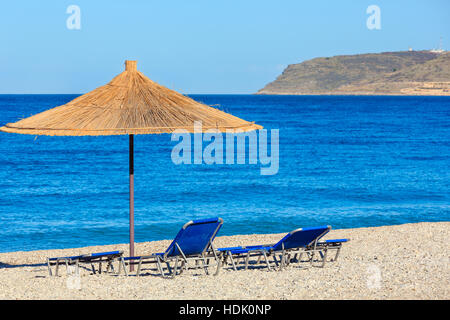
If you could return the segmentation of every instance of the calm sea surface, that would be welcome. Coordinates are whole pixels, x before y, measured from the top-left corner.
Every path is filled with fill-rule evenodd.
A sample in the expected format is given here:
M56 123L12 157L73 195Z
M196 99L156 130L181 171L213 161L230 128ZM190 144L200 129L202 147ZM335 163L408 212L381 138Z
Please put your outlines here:
M225 223L219 235L286 232L295 228L327 224L335 228L366 227L426 221L450 221L450 97L368 97L212 95L192 95L193 98L247 120L254 121L268 129L279 129L279 170L277 175L265 176L260 174L260 165L174 165L171 159L171 150L178 143L170 140L170 135L140 135L135 137L135 224L137 242L172 238L183 224L191 219L218 216L224 218ZM0 133L0 252L75 247L128 242L128 136L92 137L51 137ZM0 95L0 125L11 122L71 101L77 95Z

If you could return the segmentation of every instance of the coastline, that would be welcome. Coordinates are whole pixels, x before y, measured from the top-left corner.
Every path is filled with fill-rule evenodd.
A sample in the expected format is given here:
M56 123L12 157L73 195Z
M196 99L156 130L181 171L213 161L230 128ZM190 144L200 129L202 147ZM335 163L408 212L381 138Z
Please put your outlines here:
M127 253L128 244L52 250L0 253L0 299L448 299L450 295L450 264L447 244L450 233L450 222L422 222L416 223L378 227L333 230L323 239L342 238L350 238L351 242L345 243L336 262L327 263L324 268L300 268L298 264L291 265L283 271L269 271L265 268L256 268L234 271L230 268L222 269L218 276L206 275L200 271L190 270L173 279L166 279L148 274L140 277L130 277L101 274L91 275L89 270L81 269L78 289L70 286L71 277L67 277L63 266L60 277L49 277L45 261L47 257L74 255L84 253L118 250L123 250ZM256 234L254 235L220 236L214 241L216 247L270 243L278 241L284 234ZM137 255L163 251L172 240L162 240L135 244Z
M257 92L252 95L262 95L260 96L269 95L277 95L284 96L282 95L303 96L387 96L410 97L450 97L450 92L447 94L412 94L390 93L385 93L387 92L381 93L372 92L364 93L366 92L353 93L349 93L339 92L335 93L331 92L321 93L294 93L272 92Z

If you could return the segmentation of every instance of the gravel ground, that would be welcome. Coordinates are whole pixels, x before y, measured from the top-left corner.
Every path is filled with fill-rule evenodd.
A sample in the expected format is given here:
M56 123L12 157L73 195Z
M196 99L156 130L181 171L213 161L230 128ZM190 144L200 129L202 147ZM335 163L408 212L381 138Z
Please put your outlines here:
M326 264L325 268L305 268L298 264L291 265L282 271L269 271L265 268L233 271L229 268L224 268L218 276L206 275L196 270L190 270L173 279L166 279L147 273L142 277L106 274L92 274L88 269L82 269L79 277L66 275L65 267L61 269L61 277L50 277L44 263L47 256L63 256L114 250L127 250L127 244L70 249L6 253L0 253L0 299L240 299L446 299L450 298L449 286L450 280L448 241L450 234L450 221L438 223L420 223L368 228L332 230L325 238L348 238L352 240L345 244L337 261ZM275 242L285 234L270 234L268 235L246 235L217 237L215 241L216 247L268 243ZM136 243L137 255L163 251L169 244L170 240Z

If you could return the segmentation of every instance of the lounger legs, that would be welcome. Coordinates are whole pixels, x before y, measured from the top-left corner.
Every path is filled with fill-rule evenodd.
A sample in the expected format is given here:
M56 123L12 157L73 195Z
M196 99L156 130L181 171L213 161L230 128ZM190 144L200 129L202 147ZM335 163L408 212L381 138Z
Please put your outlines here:
M119 260L119 262L118 273L116 274L120 275L121 271L122 267L123 268L125 275L128 276L128 273L125 262L123 257L122 256Z
M172 269L170 276L171 274L171 278L173 278L177 275L178 263L178 259L179 261L178 256L175 260L175 262L173 270ZM169 263L166 264L169 266Z
M115 260L103 260L107 263L106 268L106 273L111 269L115 274L120 275L123 269L126 276L128 276L127 267L130 263L138 264L136 276L139 276L142 271L142 264L150 262L143 261L150 258L155 259L149 263L156 263L156 268L161 276L164 278L173 278L182 273L189 268L189 262L195 263L195 268L204 270L205 274L209 275L209 268L214 261L216 261L217 265L214 275L218 274L220 269L222 266L222 260L227 258L227 254L214 255L214 257L203 254L202 255L191 257L176 257L165 259L158 255L140 258L138 262L131 259L127 261L122 257L117 258L118 262L117 274L112 264ZM51 263L47 261L49 272L51 275ZM93 264L90 265L93 273L97 273ZM99 267L98 273L102 273L102 267L100 264ZM165 267L163 267L162 263L165 263ZM57 263L56 266L59 268Z
M249 254L248 252L245 258L245 268L243 269L247 270L248 268L249 256L250 258Z
M226 261L228 258L229 257L230 258L232 263L233 269L235 272L237 269L237 268L234 260L231 253L229 252L228 251L225 257Z
M208 275L208 269L207 264L205 260L206 259L202 257L201 260L203 265L203 269L204 269L206 275Z
M181 275L186 268L187 270L187 263L183 260L181 263L180 269L178 270L180 270L179 274Z
M157 266L160 273L163 278L165 278L165 277L161 263L160 259L161 258L157 257Z
M55 275L58 276L59 264L59 260L57 260L56 263Z
M167 268L169 272L170 275L172 272L172 270L170 266L169 262L166 262Z
M221 266L229 264L228 263L228 259L231 261L232 267L234 271L237 271L237 266L235 260L236 258L238 264L243 262L244 266L244 270L247 270L249 266L250 254L251 253L248 253L244 255L239 255L235 257L234 258L231 252L226 251L228 252L223 252L220 258L219 258ZM264 262L266 265L269 271L272 271L269 260L269 256L266 251L261 251L261 255L257 258L256 264L260 264L261 263L263 258L264 258ZM276 265L279 266L279 263L275 255L272 255L273 258ZM243 261L239 261L240 258Z
M294 262L305 263L311 267L318 267L323 268L327 261L336 261L340 252L341 246L322 246L318 247L296 250L284 250L278 253L272 252L267 252L263 250L259 251L247 252L243 254L238 254L233 255L230 251L223 251L219 258L221 266L229 264L228 258L230 260L234 271L238 270L235 261L239 264L243 265L243 269L246 270L249 268L250 258L256 254L259 254L256 261L256 264L260 264L263 258L269 271L271 271L271 263L274 263L278 270L282 270ZM328 259L328 250L332 249L337 251L333 259ZM268 261L270 256L272 256L273 262ZM302 260L304 254L306 254L307 258ZM218 274L217 270L215 274Z
M215 276L219 275L221 267L222 267L223 262L226 258L226 253L224 253L224 257L222 258L223 257L219 255L217 258L217 268L215 274L214 272L214 276Z
M280 266L279 270L281 271L283 268L287 266L287 253L283 250L280 257Z
M173 266L171 266L171 260L164 261L160 256L156 256L154 261L151 263L155 263L158 271L160 275L164 278L173 278L176 276L181 274L187 267L187 261L176 256ZM138 265L136 275L139 276L142 269L142 264L144 264L143 259L140 259ZM165 262L166 268L162 267ZM200 260L204 263L203 257ZM206 268L206 265L201 266ZM195 262L198 264L198 261ZM123 267L125 268L125 264ZM167 269L167 271L164 270Z
M322 260L321 261L321 265L317 267L323 268L326 262L327 256L327 249L322 250L324 251L319 251L320 256Z
M58 259L54 261L55 267L55 276L59 276L59 266L60 264L64 264L66 267L66 272L69 273L69 268L71 265L75 265L76 271L75 269L76 274L79 274L79 263L77 260L73 261L73 260L70 261L66 259ZM47 266L49 274L49 276L53 276L52 267L52 262L47 257Z
M269 262L266 252L263 251L263 253L267 267L270 272L271 270L270 264Z
M49 275L52 276L51 265L50 264L50 260L51 259L47 258L47 263Z
M340 246L336 249L336 253L335 258L331 261L337 261L341 248L341 246Z

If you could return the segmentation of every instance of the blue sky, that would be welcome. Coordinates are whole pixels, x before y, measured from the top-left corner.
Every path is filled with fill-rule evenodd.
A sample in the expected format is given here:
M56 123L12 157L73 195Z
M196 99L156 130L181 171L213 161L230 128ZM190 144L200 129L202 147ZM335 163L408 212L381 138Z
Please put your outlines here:
M2 1L0 8L0 93L84 93L106 83L123 70L124 59L138 60L138 69L156 82L186 94L199 93L253 93L275 78L288 65L316 57L374 52L406 50L411 47L417 50L436 48L442 35L444 49L450 49L450 0L409 1L353 0L327 1L203 0L90 1L80 0L54 0L30 1ZM381 10L381 30L369 30L366 26L368 5L378 5ZM69 15L65 11L70 4L81 8L81 30L70 30L65 26Z

